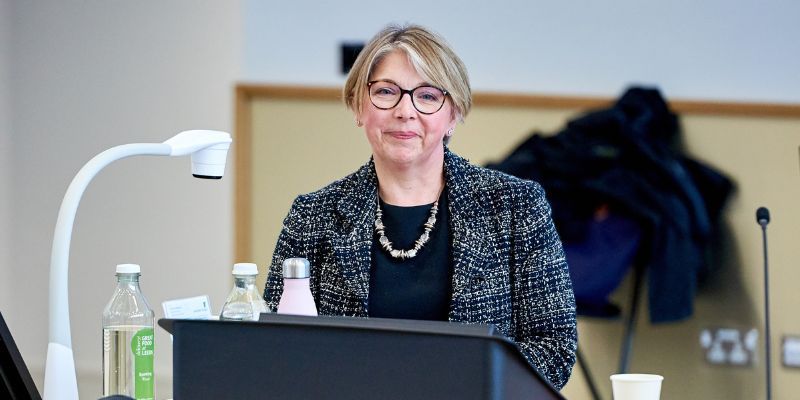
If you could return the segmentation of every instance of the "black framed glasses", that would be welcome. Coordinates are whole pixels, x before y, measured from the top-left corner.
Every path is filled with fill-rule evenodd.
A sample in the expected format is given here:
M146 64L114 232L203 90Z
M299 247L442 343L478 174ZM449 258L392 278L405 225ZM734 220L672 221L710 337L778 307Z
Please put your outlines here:
M429 85L424 85L408 90L400 88L396 83L388 80L374 80L367 83L370 100L375 107L384 110L392 109L398 105L404 94L408 94L416 110L423 114L429 115L437 112L443 107L448 91Z

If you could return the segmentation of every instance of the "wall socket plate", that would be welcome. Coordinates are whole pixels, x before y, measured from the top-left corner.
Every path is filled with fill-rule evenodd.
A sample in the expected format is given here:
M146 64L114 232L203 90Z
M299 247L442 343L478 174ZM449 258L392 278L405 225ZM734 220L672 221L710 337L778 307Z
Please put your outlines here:
M783 337L782 346L782 357L784 367L796 368L800 368L800 336L793 336L787 335Z
M700 333L700 344L705 352L705 360L712 365L753 366L756 362L759 332L754 328L733 328L717 327L703 329Z

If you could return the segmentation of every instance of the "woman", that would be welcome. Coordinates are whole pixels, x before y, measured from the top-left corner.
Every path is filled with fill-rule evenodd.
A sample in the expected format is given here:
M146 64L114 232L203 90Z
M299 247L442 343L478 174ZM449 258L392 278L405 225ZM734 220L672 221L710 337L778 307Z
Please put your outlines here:
M576 330L574 298L562 247L551 220L550 209L540 185L472 165L446 148L457 122L464 119L472 103L466 68L442 38L419 26L389 27L378 33L365 47L354 64L344 88L345 103L353 112L358 126L363 127L373 152L370 161L352 174L316 192L295 199L277 242L264 296L274 311L282 293L282 261L289 257L306 257L312 265L311 290L321 315L443 320L494 324L519 346L526 359L558 388L565 386L575 360Z

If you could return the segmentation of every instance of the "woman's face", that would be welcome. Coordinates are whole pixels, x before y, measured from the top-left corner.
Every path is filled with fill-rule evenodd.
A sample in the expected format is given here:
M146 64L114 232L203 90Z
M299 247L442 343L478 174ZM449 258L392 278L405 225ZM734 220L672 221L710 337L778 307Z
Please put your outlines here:
M375 107L368 96L364 96L361 115L356 118L362 122L376 161L389 163L399 166L424 166L427 162L439 160L443 153L443 140L447 131L456 125L451 102L448 98L440 110L432 114L426 115L416 110L409 95L403 94L399 103L393 108L386 110ZM373 70L370 81L387 80L394 82L402 89L410 90L423 85L433 85L426 81L417 73L404 52L397 50L386 55Z

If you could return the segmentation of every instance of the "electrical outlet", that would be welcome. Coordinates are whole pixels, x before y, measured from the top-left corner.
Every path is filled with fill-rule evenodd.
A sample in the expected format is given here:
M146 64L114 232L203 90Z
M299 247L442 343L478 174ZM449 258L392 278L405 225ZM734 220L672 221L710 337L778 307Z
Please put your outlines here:
M758 331L754 328L749 329L729 328L707 328L700 332L700 342L701 346L705 351L705 358L708 363L715 365L751 366L755 363L756 357L756 351L758 343Z
M782 351L783 355L783 365L786 367L796 368L800 368L800 336L784 336L783 341Z

